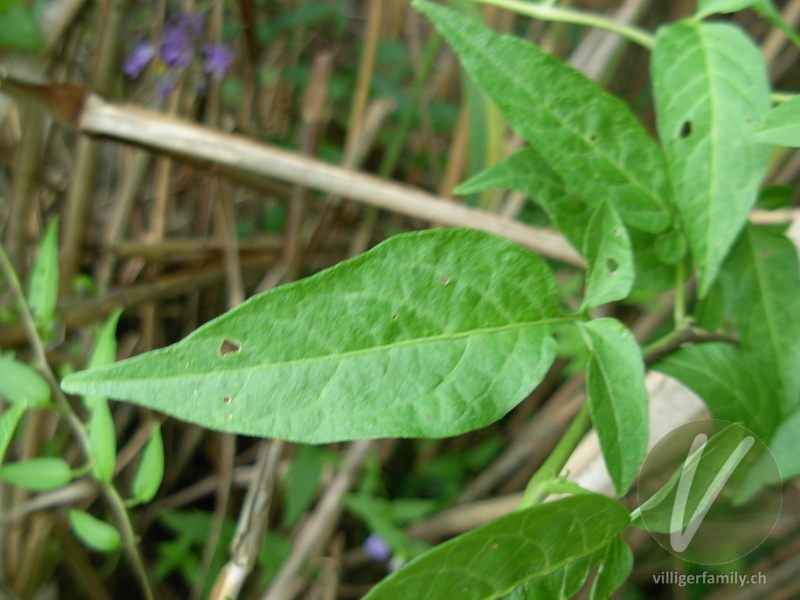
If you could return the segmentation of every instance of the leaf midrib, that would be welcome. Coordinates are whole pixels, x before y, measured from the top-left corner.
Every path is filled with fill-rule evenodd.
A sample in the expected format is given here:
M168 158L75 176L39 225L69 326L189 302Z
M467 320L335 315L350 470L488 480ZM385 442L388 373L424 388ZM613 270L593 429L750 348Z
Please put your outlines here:
M393 350L409 346L461 339L481 335L573 322L582 318L577 316L565 316L544 319L536 321L527 321L500 326L477 329L451 334L444 334L407 340L391 344L387 344L335 354L329 354L313 357L304 358L225 369L217 369L195 373L185 373L161 376L147 376L146 379L159 382L194 377L206 377L214 373L222 373L226 376L231 374L244 373L277 368L330 361L340 361L363 355ZM142 377L114 377L115 382L141 381ZM98 369L99 373L107 370L112 372L122 363L117 363ZM83 373L92 373L90 369L65 378L64 384L70 385L68 379L75 377L79 378ZM90 378L83 383L98 383L97 379ZM172 348L164 348L165 353ZM76 383L82 383L80 379Z

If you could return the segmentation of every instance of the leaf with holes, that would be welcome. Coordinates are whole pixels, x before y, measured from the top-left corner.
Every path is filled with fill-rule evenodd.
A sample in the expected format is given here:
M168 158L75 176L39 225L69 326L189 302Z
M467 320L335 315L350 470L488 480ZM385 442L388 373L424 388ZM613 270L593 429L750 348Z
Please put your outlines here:
M672 221L669 184L661 152L624 102L608 94L581 73L537 47L521 39L497 34L442 6L418 0L413 5L429 18L452 47L469 76L496 104L507 121L547 162L553 171L583 197L608 199L627 224L652 233L663 231Z
M649 437L648 412L648 395L644 383L644 367L640 349L629 330L616 319L605 318L579 324L590 355L586 378L587 396L592 422L597 432L604 459L618 495L625 495L633 481L646 454Z
M121 398L212 429L310 443L381 437L444 437L483 427L497 420L527 396L541 380L554 359L553 327L573 317L563 317L558 307L553 274L542 259L494 235L462 228L400 235L357 257L312 277L259 295L202 327L177 344L109 366L68 375L62 385L68 392Z
M476 600L504 598L565 597L557 593L553 595L541 595L556 588L579 588L592 566L606 546L629 522L629 515L617 501L594 494L583 494L540 505L504 516L436 547L383 580L366 595L364 600L374 600L423 597L430 600L446 600L455 597L467 600Z
M763 60L757 47L741 30L730 24L684 21L659 29L652 65L658 129L666 155L675 197L692 253L697 264L700 297L708 292L728 251L747 220L748 212L757 200L759 184L768 166L770 148L752 140L753 124L770 108L769 87Z
M587 228L583 254L588 263L586 279L586 289L583 306L585 310L605 303L623 299L630 293L634 280L634 264L631 243L626 227L611 204L605 201L597 208Z
M774 108L761 120L753 135L753 139L759 142L790 147L800 147L800 97L796 96Z

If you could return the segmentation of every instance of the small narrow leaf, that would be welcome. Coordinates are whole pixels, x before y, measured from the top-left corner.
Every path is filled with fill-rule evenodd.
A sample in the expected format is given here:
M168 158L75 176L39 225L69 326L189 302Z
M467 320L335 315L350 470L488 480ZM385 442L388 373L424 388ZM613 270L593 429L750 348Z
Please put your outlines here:
M556 173L585 197L607 198L628 225L653 233L664 230L673 221L669 206L670 190L661 152L624 102L608 94L581 73L532 44L515 37L499 35L440 5L416 0L413 5L431 19L437 29L453 48L470 77L497 106L510 125L534 147Z
M67 376L62 385L69 392L122 398L211 429L311 443L382 437L444 437L483 427L498 419L528 395L541 380L554 359L553 326L566 320L558 307L553 274L542 259L494 235L471 230L443 229L397 236L358 257L312 277L262 294L195 331L180 343L132 359Z
M73 476L72 470L68 463L62 459L53 457L45 457L7 464L0 469L0 476L8 482L33 491L43 491L55 489L64 486L72 480Z
M768 165L770 148L751 139L754 123L770 108L769 85L763 60L757 47L741 30L730 24L683 21L659 29L652 67L659 134L666 154L675 198L699 273L699 295L703 296L707 293L728 251L744 225L749 211L758 198L758 187Z
M132 498L137 503L148 503L154 498L162 482L164 473L164 450L160 424L156 423L153 428L150 438L142 451L134 476L132 487Z
M68 513L68 518L74 533L79 540L90 549L100 552L110 552L118 549L121 545L121 537L118 531L115 527L108 523L95 517L87 512L74 509L70 509Z
M591 589L590 600L605 600L625 582L633 568L633 554L629 546L621 536L617 534L606 548L598 572Z
M58 219L54 218L49 222L39 248L39 252L32 273L28 296L28 302L38 328L42 332L49 332L53 320L58 299L59 285L58 238Z
M776 401L775 387L762 375L750 356L732 345L720 343L707 343L679 349L655 365L655 369L679 380L702 398L715 418L732 422L743 422L755 433L765 440L771 437L781 418L780 403Z
M22 403L29 408L42 408L48 406L51 392L50 387L40 374L28 365L19 362L9 356L0 356L0 395L6 398L11 403Z
M634 280L634 265L630 239L625 226L610 203L604 202L596 209L586 232L583 255L589 263L586 278L586 289L583 306L587 309L627 297L632 288Z
M374 600L422 597L435 600L457 597L466 600L526 597L545 597L526 593L531 586L537 586L539 578L544 578L562 568L578 567L581 575L585 572L586 563L580 561L601 549L620 531L628 525L629 517L621 505L613 500L594 494L584 494L540 505L502 517L436 547L388 577L371 590L364 600ZM574 583L576 576L563 572L558 574Z
M15 403L6 408L0 416L0 463L1 465L8 446L14 434L15 429L26 409L25 403Z
M800 95L784 102L768 112L753 133L753 139L763 143L791 147L800 147Z
M609 473L619 496L625 495L630 487L646 454L649 437L648 412L648 396L644 383L644 367L640 349L629 330L616 319L605 318L579 324L590 353L586 378L587 398L592 419Z
M88 363L89 368L97 368L112 364L116 361L117 344L116 337L116 332L118 321L123 311L122 309L117 309L108 317L97 335L94 347ZM98 404L106 403L106 399L98 396L85 396L83 400L85 407L91 411Z
M785 236L748 225L736 245L724 268L729 290L730 312L739 334L742 348L754 359L751 369L761 371L767 378L772 377L781 397L777 401L788 411L793 410L800 398L800 305L800 268L795 247Z
M525 194L542 207L557 228L578 251L582 251L587 228L597 202L596 197L584 198L568 187L568 182L562 179L535 148L527 147L516 152L501 162L477 174L457 187L454 192L458 194L469 194L497 188L508 188Z
M113 479L116 459L116 436L114 424L110 408L107 401L100 400L93 405L89 426L89 443L91 455L93 460L92 467L92 473L94 478L99 481L108 483Z

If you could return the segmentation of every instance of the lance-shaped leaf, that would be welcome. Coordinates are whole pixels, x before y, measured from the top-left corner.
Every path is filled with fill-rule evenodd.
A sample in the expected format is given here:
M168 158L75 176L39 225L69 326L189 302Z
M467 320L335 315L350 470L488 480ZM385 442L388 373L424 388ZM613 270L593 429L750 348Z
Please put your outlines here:
M490 424L519 403L539 383L555 357L551 328L564 320L557 305L553 274L542 259L492 234L453 228L396 236L365 254L305 280L264 293L202 327L178 344L109 366L73 374L64 379L63 388L70 392L126 399L211 429L311 443L363 438L451 436Z
M559 582L569 582L569 587L585 578L587 562L589 567L597 560L587 561L583 560L607 545L616 534L628 525L629 517L620 504L613 500L594 494L584 494L540 505L504 516L436 547L388 577L371 590L364 600L375 600L419 597L431 600L445 600L456 597L465 600L497 599L501 598L560 597L539 595L533 592L553 588L547 577L553 573Z
M530 43L515 37L499 35L450 10L434 4L417 0L413 5L428 16L459 57L460 62L471 78L497 106L510 125L535 148L557 174L585 197L607 198L619 212L625 222L644 231L657 232L664 230L672 220L669 207L670 190L661 152L624 102L604 92L599 86L571 67Z
M51 326L58 300L59 282L58 239L58 219L54 218L49 223L41 242L38 255L33 268L29 287L28 300L29 305L40 331L47 334Z
M617 534L603 551L602 560L591 590L590 600L605 600L625 582L633 568L633 554L630 547L621 536Z
M734 247L724 267L729 290L730 312L739 334L742 347L754 360L756 370L773 379L780 395L777 401L790 411L796 406L800 396L800 330L800 268L795 247L785 236L748 225Z
M605 318L579 324L590 355L586 378L587 398L593 425L597 432L604 459L618 495L625 495L633 481L646 454L649 437L648 412L648 396L644 383L644 367L640 349L629 330L616 319Z
M796 96L778 106L767 113L754 132L753 139L759 142L790 147L800 147L800 97Z
M605 303L622 299L628 296L632 288L634 280L634 264L631 243L627 230L619 216L611 204L605 201L596 210L589 224L585 237L583 254L587 261L586 288L583 308L592 308Z
M763 60L756 45L737 27L727 24L684 21L659 29L652 67L659 134L666 153L675 198L699 273L699 293L703 297L709 289L727 253L746 221L748 212L758 198L758 186L768 166L770 148L751 139L754 123L770 108L769 87Z
M540 153L534 147L527 147L516 152L501 162L477 174L457 187L454 192L458 194L469 194L495 188L509 188L527 195L544 209L555 226L579 252L582 252L586 229L593 213L594 207L600 198L585 199L569 188L568 183L559 176Z
M74 509L70 509L68 513L68 518L74 532L81 542L91 549L100 552L110 552L120 547L121 543L121 536L117 529L112 525L84 511Z
M743 422L755 433L764 439L769 439L780 421L780 402L776 401L775 387L760 371L752 356L729 344L717 343L708 343L679 349L655 365L655 369L677 379L700 396L708 406L715 418L732 422Z

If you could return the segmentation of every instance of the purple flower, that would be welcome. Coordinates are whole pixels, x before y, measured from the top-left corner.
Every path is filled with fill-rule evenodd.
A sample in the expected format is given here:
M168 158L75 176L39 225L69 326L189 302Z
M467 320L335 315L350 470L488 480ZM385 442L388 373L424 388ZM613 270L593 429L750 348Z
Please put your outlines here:
M155 46L146 39L141 39L134 47L131 52L125 60L123 66L123 71L129 78L134 79L139 76L155 55Z
M161 46L161 59L166 65L180 69L186 67L192 60L194 56L194 47L192 38L188 35L186 29L177 25L171 25L164 28L163 39Z
M373 560L379 562L385 562L391 555L391 549L385 540L378 535L373 533L367 537L363 544L363 549L366 555Z
M216 81L220 81L233 61L234 57L234 53L230 48L223 44L215 44L207 43L202 46L202 51L205 57L203 66L204 72L213 76Z
M180 11L164 28L159 46L159 56L161 61L167 68L163 74L159 83L160 96L165 99L173 90L183 71L198 55L202 55L204 72L212 76L215 80L220 81L233 61L235 53L225 44L213 44L206 41L203 35L205 16L201 14L188 14ZM157 44L144 40L139 40L123 64L123 71L131 78L137 78L149 62L155 58Z

